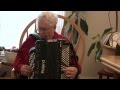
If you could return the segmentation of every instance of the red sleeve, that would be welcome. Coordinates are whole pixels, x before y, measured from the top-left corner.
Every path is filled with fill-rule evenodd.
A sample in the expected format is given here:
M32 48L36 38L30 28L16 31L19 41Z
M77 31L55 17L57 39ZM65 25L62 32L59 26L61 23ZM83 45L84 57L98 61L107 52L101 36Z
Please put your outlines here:
M77 67L78 71L75 78L78 78L78 76L81 72L81 67L78 63L78 59L79 60L77 55L73 56L75 55L71 56L71 60L70 65L71 66Z
M72 44L71 42L70 46L71 50L71 59L70 66L73 66L77 68L78 70L78 71L75 78L78 78L78 76L81 72L81 67L78 62L79 59L76 53Z
M21 47L18 51L14 64L15 71L18 73L20 73L20 69L23 64L28 64L29 62L29 52L30 48L31 48L35 45L35 41L32 37L28 37Z

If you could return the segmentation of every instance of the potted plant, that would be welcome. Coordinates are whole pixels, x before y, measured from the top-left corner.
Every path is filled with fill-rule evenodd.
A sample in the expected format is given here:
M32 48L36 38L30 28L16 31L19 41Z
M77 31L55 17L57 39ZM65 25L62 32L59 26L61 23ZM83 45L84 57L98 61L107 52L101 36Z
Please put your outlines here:
M88 56L91 54L92 50L96 49L94 50L96 50L95 55L95 61L98 60L100 60L100 57L102 54L103 49L102 51L102 45L101 41L103 38L105 36L111 33L114 33L112 31L112 27L105 29L103 33L101 34L103 35L98 34L92 37L92 41L93 39L94 41L91 45L88 51L87 56ZM77 25L78 24L81 28L82 31L83 29L83 31L87 36L88 34L88 25L84 17L82 18L80 18L78 17L80 13L80 11L72 11L71 16L70 14L69 18L74 18L74 19ZM71 27L69 26L70 29L67 30L71 30ZM78 36L77 35L75 32L76 35L74 36ZM76 17L78 18L75 18Z
M112 32L112 27L105 29L103 33L101 34L103 35L98 34L92 37L92 41L93 39L94 41L91 45L88 51L87 55L88 57L91 53L94 48L95 50L95 61L98 61L96 60L100 61L100 57L102 54L102 50L103 52L102 47L102 43L101 42L104 36L109 34L114 32Z

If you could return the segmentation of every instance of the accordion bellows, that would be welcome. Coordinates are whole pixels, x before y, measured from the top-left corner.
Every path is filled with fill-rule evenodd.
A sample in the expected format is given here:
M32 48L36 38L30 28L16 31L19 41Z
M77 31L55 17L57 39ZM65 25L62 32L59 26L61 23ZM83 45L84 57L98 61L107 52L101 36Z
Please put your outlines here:
M62 69L63 69L67 66L69 66L70 62L71 53L70 44L69 42L63 39L57 39L47 40L41 39L43 40L37 40L35 46L36 47L31 48L30 53L29 51L30 55L29 62L30 66L33 70L33 73L29 79L64 79L66 78L63 72L62 73Z

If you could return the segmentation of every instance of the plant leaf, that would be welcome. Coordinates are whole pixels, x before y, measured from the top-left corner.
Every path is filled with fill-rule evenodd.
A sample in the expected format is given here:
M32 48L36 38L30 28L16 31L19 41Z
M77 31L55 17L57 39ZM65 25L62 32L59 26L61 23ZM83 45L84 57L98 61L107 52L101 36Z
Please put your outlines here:
M97 38L99 36L95 36L91 38L93 39L93 40Z
M82 30L83 30L86 35L88 35L88 26L86 21L82 19L80 19L80 26Z
M100 49L101 48L101 44L100 41L97 41L96 44L96 49Z
M95 61L98 60L100 60L100 56L102 55L102 48L98 48L100 49L97 49L95 57Z
M70 25L67 32L67 35L68 37L71 32L73 27L71 26L73 25Z
M75 23L78 24L78 19L77 20L76 18Z
M69 18L73 17L72 16L75 12L73 10L72 13L67 17ZM64 25L66 25L68 23L67 20L64 20Z
M76 44L78 39L79 34L78 33L74 28L73 33L73 44Z
M100 60L100 56L102 53L102 47L100 41L98 41L96 42L96 46L97 52L96 50L95 60Z
M97 33L97 35L92 37L91 39L93 39L93 40L100 37L99 36Z
M88 57L92 51L95 47L96 42L92 43L92 44L89 49L87 55Z
M106 29L105 29L102 35L101 39L102 39L104 35L105 35L111 31L112 31L113 28L111 27Z

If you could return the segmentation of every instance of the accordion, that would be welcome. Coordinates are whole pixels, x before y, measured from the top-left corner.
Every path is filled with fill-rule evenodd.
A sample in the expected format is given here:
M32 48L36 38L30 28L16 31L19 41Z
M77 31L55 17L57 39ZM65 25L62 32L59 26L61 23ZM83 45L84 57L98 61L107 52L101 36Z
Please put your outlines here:
M29 78L30 79L67 79L63 71L61 70L65 68L65 67L70 65L71 56L72 52L71 47L71 43L66 40L62 39L54 39L50 40L40 39L42 40L37 40L35 44L35 47L31 48L29 52L30 57L29 60L29 64L32 69L33 69L33 73L32 74Z

